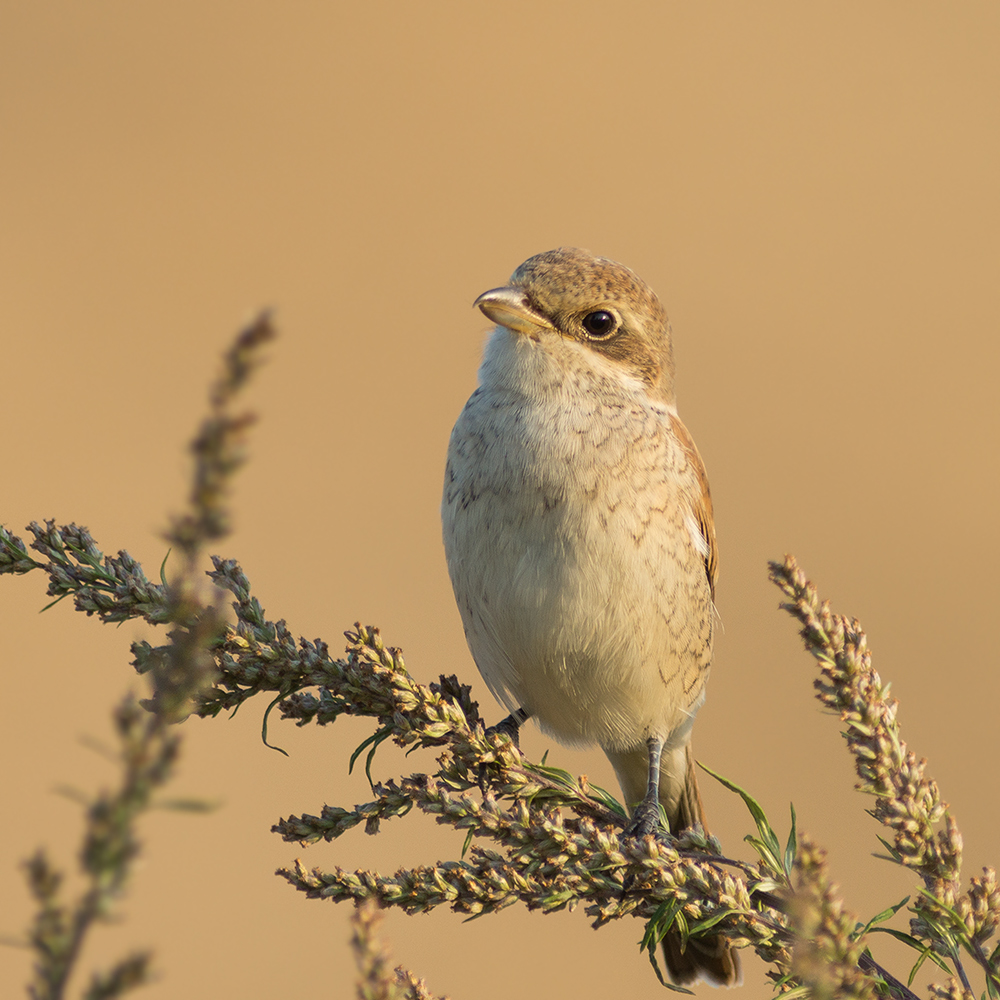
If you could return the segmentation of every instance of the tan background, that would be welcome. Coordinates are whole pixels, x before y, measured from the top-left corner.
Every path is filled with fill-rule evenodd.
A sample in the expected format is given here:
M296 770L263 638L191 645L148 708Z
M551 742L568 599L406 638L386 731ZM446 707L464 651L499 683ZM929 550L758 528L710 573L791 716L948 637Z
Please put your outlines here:
M452 670L474 682L488 716L498 716L467 655L439 544L439 491L448 432L471 388L487 322L469 304L533 252L576 244L627 262L659 290L675 326L681 411L702 449L712 481L723 564L719 604L726 628L695 743L706 763L755 791L783 831L792 799L803 827L827 845L850 908L866 917L910 892L910 880L870 855L878 846L837 730L811 697L812 668L765 577L765 560L792 550L838 609L860 615L900 704L905 735L939 781L964 831L968 874L998 860L996 602L1000 216L1000 7L997 3L509 3L502 4L140 3L92 1L0 5L2 208L2 522L15 529L44 516L87 524L107 551L127 548L154 574L165 551L158 532L184 495L188 440L222 347L254 309L272 304L283 334L250 394L262 418L235 497L236 531L221 550L240 559L267 610L300 634L332 640L357 619L379 624L422 681ZM389 869L457 855L462 838L419 816L304 851L268 832L278 816L367 800L364 775L347 776L347 754L371 729L352 720L325 730L272 729L290 759L261 746L259 703L230 721L191 722L175 793L223 800L208 818L157 813L144 820L145 851L118 926L95 934L88 962L152 944L163 979L145 997L350 996L347 908L305 900L271 872L300 854L311 865ZM17 863L42 842L69 863L81 827L77 806L52 792L59 784L94 790L114 772L78 738L109 735L109 707L131 683L127 644L146 629L102 627L63 604L43 615L44 580L0 579L3 799L0 863L1 933L19 933L29 910ZM656 996L660 989L636 948L638 922L592 932L583 914L529 915L517 908L467 925L448 912L386 921L396 956L453 998ZM734 853L750 823L738 800L705 780L712 827ZM610 786L614 780L601 754L553 748L549 759ZM0 993L20 996L29 957L0 951ZM384 779L431 763L383 747L374 772ZM748 960L744 998L768 996L759 962ZM877 952L900 974L906 957L883 938ZM540 755L550 744L532 728L524 744Z

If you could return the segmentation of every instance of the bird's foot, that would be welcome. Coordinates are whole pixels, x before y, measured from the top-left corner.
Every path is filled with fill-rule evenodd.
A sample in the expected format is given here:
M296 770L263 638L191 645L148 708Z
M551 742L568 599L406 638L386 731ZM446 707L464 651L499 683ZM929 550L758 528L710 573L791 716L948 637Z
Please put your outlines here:
M658 799L645 799L636 807L631 820L622 833L622 840L634 838L640 839L650 835L662 839L666 836L666 831L661 821L660 805ZM621 899L625 899L636 880L638 873L634 871L625 877L621 890Z
M519 731L521 723L529 717L520 709L515 713L509 715L497 724L486 729L485 734L488 737L492 735L506 735L519 750Z
M519 739L519 728L530 717L530 713L521 708L519 708L497 724L486 729L485 736L499 735L507 737L516 749L520 752ZM482 763L479 769L479 784L480 790L485 796L487 783L487 763Z
M662 832L660 806L658 799L651 799L647 798L640 802L634 812L630 822L622 834L623 838L640 838L651 835L656 835Z

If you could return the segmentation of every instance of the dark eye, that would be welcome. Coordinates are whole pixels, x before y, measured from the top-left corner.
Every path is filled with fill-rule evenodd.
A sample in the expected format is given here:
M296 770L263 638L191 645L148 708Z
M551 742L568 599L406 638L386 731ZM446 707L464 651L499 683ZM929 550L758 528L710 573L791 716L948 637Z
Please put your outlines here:
M591 336L597 338L604 338L613 333L616 327L616 319L609 311L599 310L585 316L582 321L582 325Z

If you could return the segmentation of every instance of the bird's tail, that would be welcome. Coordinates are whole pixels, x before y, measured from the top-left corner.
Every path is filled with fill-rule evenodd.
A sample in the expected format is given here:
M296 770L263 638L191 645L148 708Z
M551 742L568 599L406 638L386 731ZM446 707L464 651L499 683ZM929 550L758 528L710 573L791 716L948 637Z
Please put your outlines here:
M732 987L742 983L741 965L738 954L725 937L717 935L688 940L685 945L679 932L671 929L663 940L664 955L670 979L677 985L688 985L702 980L713 985ZM681 747L664 751L661 763L659 796L669 821L671 834L676 835L697 823L707 832L690 742ZM648 777L648 756L646 747L642 746L630 751L605 751L615 769L626 802L631 809L644 798Z

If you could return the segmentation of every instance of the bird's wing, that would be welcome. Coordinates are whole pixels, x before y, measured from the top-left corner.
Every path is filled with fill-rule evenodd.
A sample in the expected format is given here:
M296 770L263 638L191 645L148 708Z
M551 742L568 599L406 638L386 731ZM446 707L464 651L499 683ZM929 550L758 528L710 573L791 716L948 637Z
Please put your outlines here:
M691 435L679 417L671 414L671 422L675 436L687 459L695 481L694 490L689 498L692 505L692 512L707 546L704 562L713 602L719 569L718 562L718 549L714 525L713 509L709 486L703 461Z

